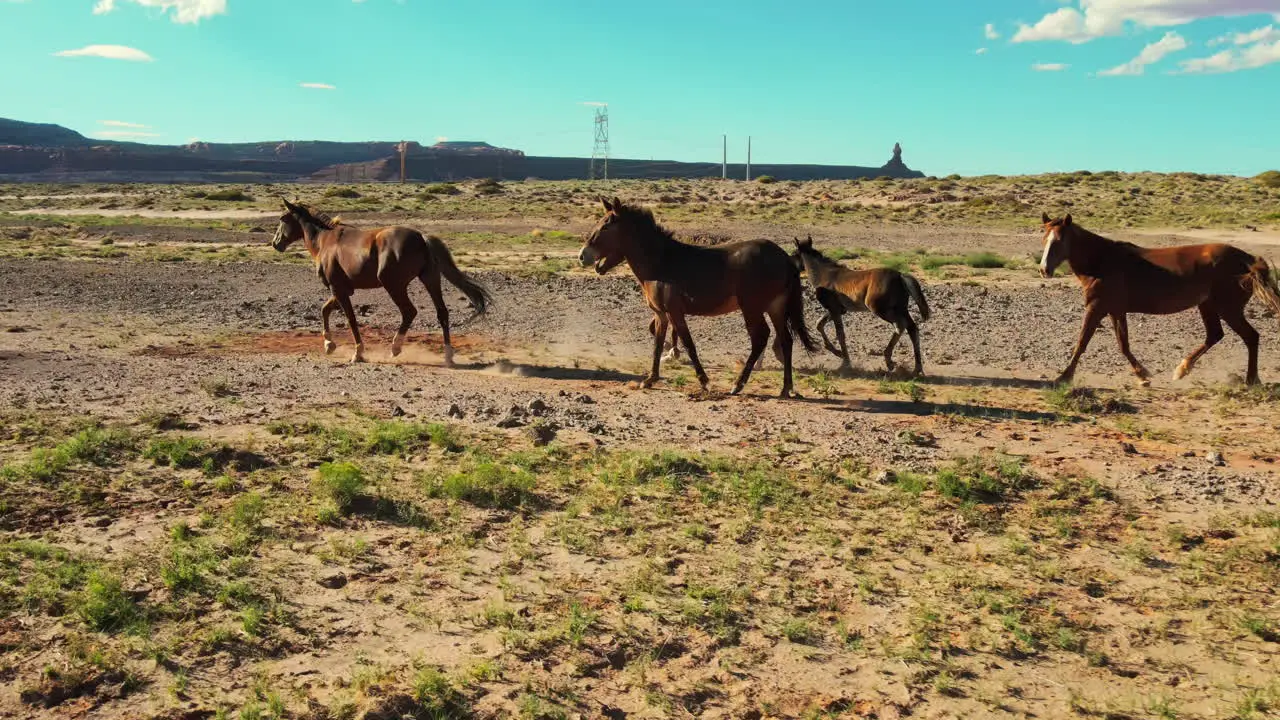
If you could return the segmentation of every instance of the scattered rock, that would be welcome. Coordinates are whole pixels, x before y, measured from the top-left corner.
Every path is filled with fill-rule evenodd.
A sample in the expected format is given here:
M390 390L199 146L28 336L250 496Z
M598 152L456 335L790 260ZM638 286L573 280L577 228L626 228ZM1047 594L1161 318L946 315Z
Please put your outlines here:
M581 404L594 404L595 400L589 396L585 394L581 394L577 396L576 401Z
M1206 458L1210 464L1217 467L1221 467L1226 465L1225 459L1219 451L1211 451L1206 456Z
M523 418L519 415L510 412L496 423L498 428L513 428L520 427L526 424Z
M464 417L463 411L458 404L455 403L450 405L446 413L448 417L460 419Z
M318 584L325 588L334 589L338 589L343 587L347 584L348 580L347 576L342 572L337 570L329 570L320 575L317 580Z
M897 478L896 473L890 470L883 470L875 475L874 480L877 484L886 485L896 482Z
M401 406L397 405L392 408L391 414L392 417L402 417L406 415L405 410Z
M1121 449L1125 454L1134 455L1139 454L1136 448L1131 442L1121 442Z
M536 416L540 416L548 410L548 407L546 403L540 399L533 399L527 406L528 412Z
M545 446L555 439L559 427L552 423L539 422L530 426L526 432L535 446Z

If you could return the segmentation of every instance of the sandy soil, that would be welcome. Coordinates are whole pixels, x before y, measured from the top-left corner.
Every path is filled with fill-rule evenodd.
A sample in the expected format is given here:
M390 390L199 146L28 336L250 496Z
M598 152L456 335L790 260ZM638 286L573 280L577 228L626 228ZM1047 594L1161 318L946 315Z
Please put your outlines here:
M1247 396L1231 386L1244 371L1244 345L1230 335L1182 382L1169 373L1203 338L1197 316L1130 317L1132 347L1157 377L1152 388L1136 388L1107 328L1096 337L1077 378L1101 407L1061 406L1048 385L1069 356L1081 313L1072 279L1040 280L1029 268L947 280L922 276L935 317L923 326L926 377L912 383L886 372L879 357L890 329L866 314L847 321L857 372L838 378L831 354L797 355L803 400L779 401L780 369L771 356L740 398L724 395L748 346L739 316L691 319L692 333L714 380L711 394L696 393L690 369L678 360L664 367L665 383L648 392L635 387L652 347L638 286L628 274L476 272L497 300L490 314L454 330L460 367L443 368L434 313L421 287L412 292L420 313L404 356L387 354L398 313L380 290L356 295L370 363L349 365L350 341L339 313L334 315L338 353L322 353L318 317L324 291L306 264L7 259L0 268L0 401L11 429L0 462L20 463L55 428L78 416L132 427L161 413L193 435L242 448L227 473L269 499L268 519L249 555L250 576L277 589L267 632L218 641L207 622L240 623L227 600L162 605L153 639L107 640L30 602L3 616L0 713L16 717L211 717L220 706L273 714L273 693L294 717L342 717L342 706L368 717L426 716L421 667L442 667L478 715L540 717L1230 717L1251 697L1264 714L1277 676L1275 567L1267 526L1244 523L1280 500L1275 395ZM614 506L549 469L539 470L543 503L514 511L422 500L429 523L390 520L372 511L329 526L309 521L310 478L322 458L278 432L281 422L360 423L389 420L451 424L479 447L528 449L531 429L548 426L578 464L600 454L694 449L762 462L794 476L815 516L767 510L747 532L740 510L638 490ZM160 579L176 522L213 537L200 518L234 511L234 496L218 495L198 473L138 460L117 470L84 470L101 488L97 501L70 501L49 487L6 480L1 526L9 540L32 539L118 562L138 603L161 605L174 591ZM1042 478L1093 477L1116 499L1082 502L1073 532L1040 532L1036 513L1061 499L1031 490L992 525L930 490L915 498L884 487L896 476L928 475L956 459L993 453L1016 456ZM945 252L1021 248L1034 234L848 227L823 233L835 245L893 251L926 246ZM483 461L420 448L397 460L362 459L390 498L411 477ZM703 585L727 586L748 577L742 596L732 595L733 642L687 606L720 607ZM1255 303L1249 315L1264 335L1263 379L1280 380L1276 322ZM172 243L224 241L208 231L140 227ZM1057 623L1044 640L1020 639L1034 618ZM626 532L600 531L618 517L646 518ZM1018 594L1024 614L986 597ZM101 644L125 660L84 660ZM456 321L469 314L453 290L446 293ZM825 469L847 480L848 492L822 480ZM563 647L543 636L567 621ZM794 618L830 629L806 636ZM1242 612L1264 630L1240 631ZM905 341L895 359L911 362Z

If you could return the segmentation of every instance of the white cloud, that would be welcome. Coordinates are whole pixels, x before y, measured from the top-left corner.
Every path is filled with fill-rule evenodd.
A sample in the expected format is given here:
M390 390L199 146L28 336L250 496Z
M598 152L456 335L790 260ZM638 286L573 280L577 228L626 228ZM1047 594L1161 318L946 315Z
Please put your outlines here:
M160 137L158 133L135 131L102 131L94 134L98 137L112 139L136 139Z
M977 49L975 54L979 55L983 55L987 54L988 50L987 48L983 47Z
M1212 17L1234 17L1258 14L1280 14L1280 0L1067 0L1070 4L1046 15L1034 25L1021 24L1013 38L1013 42L1056 40L1081 43L1100 37L1121 34L1128 23L1144 27L1173 27Z
M1064 71L1070 67L1068 64L1060 63L1037 63L1032 65L1032 70L1039 72L1057 72Z
M1140 52L1138 56L1128 62L1110 69L1099 72L1099 76L1136 76L1144 74L1146 66L1156 63L1169 54L1183 50L1188 47L1187 41L1175 31L1169 31L1158 41L1149 44Z
M122 0L126 2L131 2L148 8L159 8L161 12L167 14L172 10L172 21L178 23L196 23L205 18L226 13L227 5L227 0ZM105 14L111 12L116 8L118 0L98 0L93 10L94 14Z
M103 126L147 130L151 129L151 126L142 124L121 121L113 120L103 120L98 122Z
M304 82L299 84L300 87L310 89L333 90L337 88L333 85L324 83Z
M63 57L94 57L141 62L149 62L154 59L145 52L134 48L118 45L90 45L80 49L59 51L53 55Z
M1259 42L1270 42L1280 38L1280 30L1273 25L1268 25L1250 32L1229 34L1220 37L1210 41L1209 46L1231 43L1238 46L1247 45Z
M1186 74L1218 74L1253 69L1280 62L1280 37L1268 42L1258 42L1243 48L1228 49L1208 57L1191 59L1180 63L1180 72Z
M603 102L591 101L586 101L579 103L581 105L595 107L606 107L607 103Z
M989 40L996 40L1000 38L1000 34L995 28L994 24L989 23L985 25L984 32L984 36Z
M448 141L448 137L444 136L438 136L435 138L435 142L439 143Z
M1091 39L1091 35L1085 28L1085 16L1074 8L1065 7L1047 15L1033 26L1021 24L1011 40L1015 43L1049 40L1064 40L1074 43L1083 43Z

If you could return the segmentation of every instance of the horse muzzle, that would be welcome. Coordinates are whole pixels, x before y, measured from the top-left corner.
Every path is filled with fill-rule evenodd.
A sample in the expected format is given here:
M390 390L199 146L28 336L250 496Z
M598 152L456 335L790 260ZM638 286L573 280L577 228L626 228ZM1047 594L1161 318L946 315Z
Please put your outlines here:
M595 250L589 246L584 246L579 253L579 259L581 266L585 268L594 264L598 261L599 257Z

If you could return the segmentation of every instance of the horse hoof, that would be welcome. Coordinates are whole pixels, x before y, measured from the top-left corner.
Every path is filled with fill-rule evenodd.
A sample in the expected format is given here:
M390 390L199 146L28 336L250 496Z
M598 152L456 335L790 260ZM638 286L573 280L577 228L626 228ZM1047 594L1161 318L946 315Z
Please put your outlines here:
M737 396L742 392L743 388L742 386L736 386L728 393L732 396Z
M1148 378L1139 378L1137 383L1139 387L1148 388L1152 386L1152 381Z
M1074 374L1067 374L1065 373L1061 375L1054 381L1056 385L1072 384L1074 378Z
M337 347L336 343L330 340L324 340L324 351L326 355L331 354L336 351Z
M401 347L393 345L390 352L391 357L396 357L400 355L402 351Z
M646 378L640 382L640 387L643 389L651 389L655 383L655 379L651 378Z

